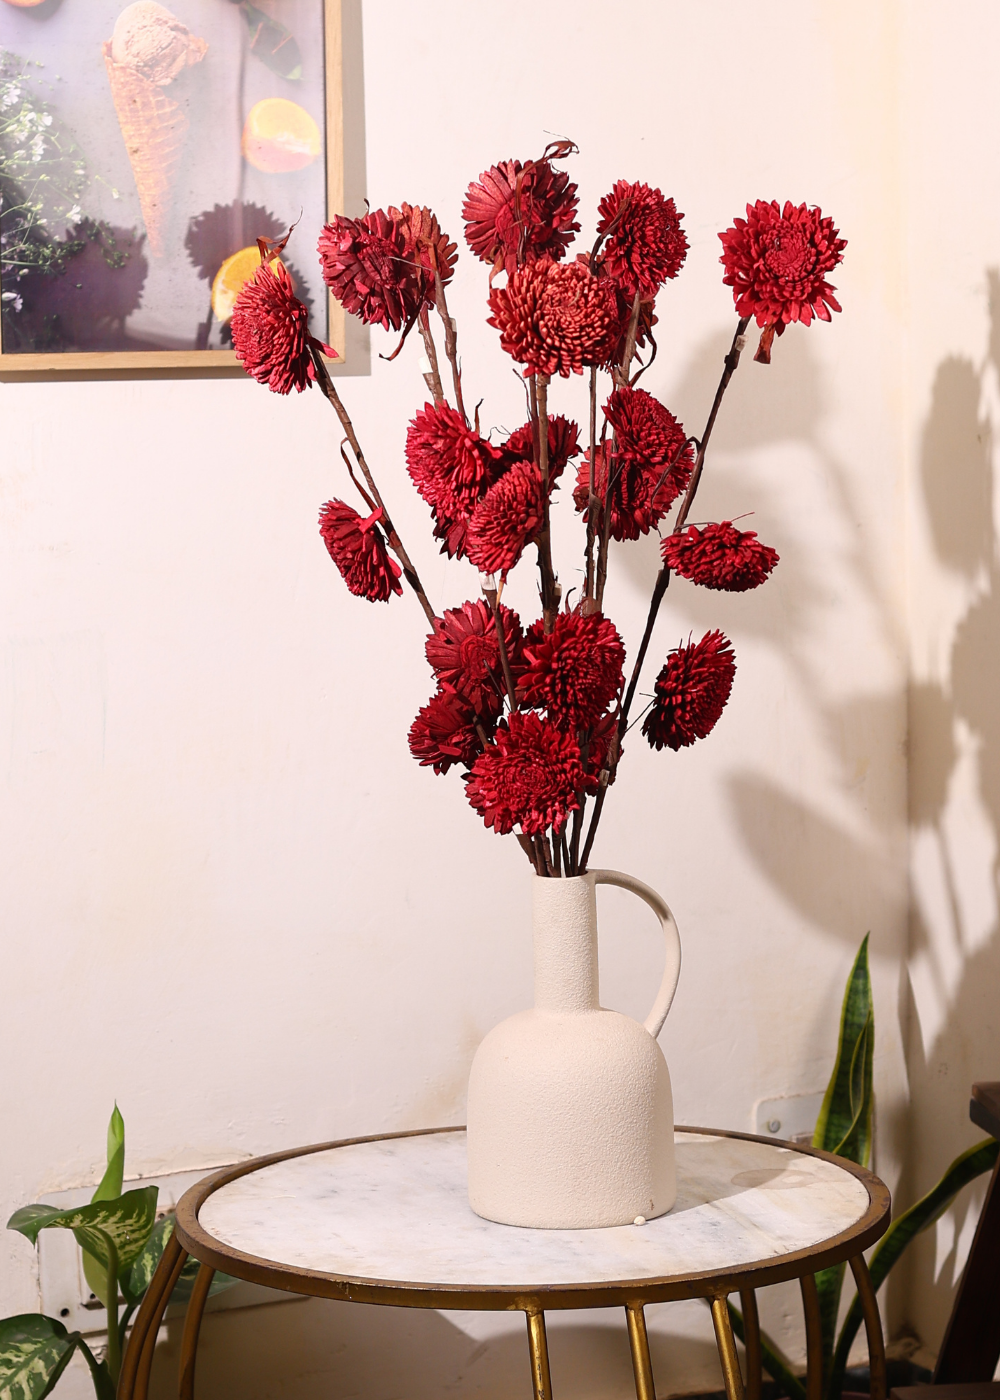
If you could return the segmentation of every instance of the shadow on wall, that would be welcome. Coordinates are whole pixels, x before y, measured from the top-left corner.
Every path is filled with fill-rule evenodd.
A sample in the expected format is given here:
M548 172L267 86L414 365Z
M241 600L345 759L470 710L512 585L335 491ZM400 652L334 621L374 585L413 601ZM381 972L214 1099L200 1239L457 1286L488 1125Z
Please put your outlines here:
M965 610L953 632L943 680L914 684L909 698L910 758L910 815L913 839L910 1011L912 1028L909 1061L912 1097L917 1107L912 1158L920 1170L907 1185L907 1200L924 1190L960 1149L983 1135L968 1122L969 1083L1000 1078L1000 921L996 884L1000 869L1000 564L994 514L993 438L990 405L1000 383L1000 272L987 271L990 318L989 342L981 365L962 357L948 357L938 366L921 447L920 482L934 556L965 592ZM930 1347L937 1348L952 1303L956 1270L962 1266L982 1197L981 1189L939 1225L936 1243L932 1232L918 1241L911 1260L909 1302L913 1323Z

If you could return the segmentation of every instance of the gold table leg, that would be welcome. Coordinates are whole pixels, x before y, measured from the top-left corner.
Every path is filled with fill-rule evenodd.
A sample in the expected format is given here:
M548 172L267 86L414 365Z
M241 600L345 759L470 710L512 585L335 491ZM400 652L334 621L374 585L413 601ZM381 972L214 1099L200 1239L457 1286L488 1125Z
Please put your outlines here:
M194 1400L195 1373L198 1343L203 1315L215 1269L202 1262L199 1270L186 1313L181 1349L180 1363L179 1400Z
M117 1391L117 1400L147 1400L149 1379L159 1326L173 1290L187 1257L175 1234L171 1234L152 1280L142 1302L126 1346Z
M806 1390L807 1400L822 1400L823 1388L823 1353L821 1312L815 1276L810 1274L800 1277L800 1287L802 1296L806 1331L807 1353L807 1367Z
M531 1363L534 1400L552 1400L552 1392L544 1314L541 1309L528 1309L526 1313L529 1347Z
M717 1343L724 1379L727 1400L744 1400L744 1387L731 1322L729 1317L727 1297L723 1296L711 1299L711 1308Z
M758 1311L755 1291L751 1288L740 1291L740 1296L744 1330L744 1340L747 1370L746 1385L746 1400L760 1400L762 1387L762 1352Z
M882 1326L875 1292L864 1256L860 1254L849 1260L854 1277L862 1307L866 1330L869 1354L870 1374L870 1400L885 1400L887 1389L886 1364Z
M627 1321L637 1400L655 1400L655 1393L644 1313L643 1303L626 1303Z

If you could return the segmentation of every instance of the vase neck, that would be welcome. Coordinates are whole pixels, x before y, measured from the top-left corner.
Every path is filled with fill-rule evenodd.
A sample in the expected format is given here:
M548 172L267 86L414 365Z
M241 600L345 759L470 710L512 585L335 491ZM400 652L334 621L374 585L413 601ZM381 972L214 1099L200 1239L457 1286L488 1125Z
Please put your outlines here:
M595 888L592 876L561 878L533 877L534 982L536 1008L559 1011L588 1011L599 1009L599 985Z

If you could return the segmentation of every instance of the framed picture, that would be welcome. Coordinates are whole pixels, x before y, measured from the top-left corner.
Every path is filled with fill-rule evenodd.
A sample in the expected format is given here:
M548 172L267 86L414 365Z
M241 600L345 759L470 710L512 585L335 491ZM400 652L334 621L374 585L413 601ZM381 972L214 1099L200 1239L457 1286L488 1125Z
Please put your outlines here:
M321 226L343 207L342 53L339 0L0 0L0 372L236 365L228 324L238 290L259 264L257 238L280 239L296 225L283 260L311 314L314 334L344 355L344 313L323 284L315 249Z

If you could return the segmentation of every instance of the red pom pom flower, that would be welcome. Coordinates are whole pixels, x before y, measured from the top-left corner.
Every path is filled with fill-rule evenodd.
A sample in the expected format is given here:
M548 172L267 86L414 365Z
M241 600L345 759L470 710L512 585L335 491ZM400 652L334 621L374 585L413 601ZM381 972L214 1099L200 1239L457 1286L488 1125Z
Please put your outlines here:
M662 541L661 552L664 563L681 576L710 589L741 592L757 587L765 581L779 561L777 552L759 541L755 531L738 531L728 520L699 527L692 525L682 532L669 535Z
M599 205L600 221L597 228L598 235L608 234L601 255L605 270L618 281L631 304L637 290L643 300L653 298L665 280L676 277L685 259L688 246L673 199L664 197L659 189L651 189L648 185L620 180Z
M467 787L468 800L497 834L510 833L517 824L526 835L542 833L550 827L561 832L569 813L579 807L579 793L587 780L576 738L534 713L514 713L499 727L494 740L474 762Z
M479 714L497 717L502 710L505 684L499 651L495 615L483 599L464 602L460 608L446 610L425 643L426 658L436 674L440 688L455 691L465 698ZM501 603L499 609L508 661L515 678L522 668L521 653L523 638L518 615Z
M412 247L408 249L407 231L399 219L382 210L375 210L356 220L337 215L323 228L318 243L323 279L333 294L350 314L354 314L367 324L380 324L386 329L398 330L415 318L425 292L425 280L411 258Z
M513 159L493 166L468 187L462 212L466 223L466 238L473 252L497 271L514 272L517 267L544 257L559 261L580 226L573 220L577 207L577 187L564 172L557 170L544 158L524 164Z
M608 486L609 444L597 449L594 473L594 493L602 502L607 495L612 537L617 540L635 540L653 528L664 518L677 496L688 486L695 455L677 418L646 391L622 387L614 390L603 409L606 418L615 431L615 453ZM589 454L585 454L579 470L574 499L577 509L586 515L588 504Z
M384 535L377 525L383 516L380 508L364 520L352 507L335 498L327 503L320 510L320 532L330 554L341 573L350 592L373 601L387 601L392 593L402 594L402 588L398 581L401 573L400 566L389 556Z
M502 452L469 428L461 414L446 403L428 404L413 419L408 428L405 451L409 473L421 495L434 511L436 523L435 536L443 541L442 551L452 557L465 555L468 518L490 486L500 477L505 465Z
M563 472L569 461L579 453L579 428L577 424L561 415L548 417L548 471L550 484L556 481ZM533 461L533 435L532 426L530 422L511 433L501 450L508 465L518 461Z
M562 375L582 373L584 366L606 364L618 341L621 322L615 286L611 278L594 276L582 261L563 264L544 259L515 270L503 289L495 288L488 299L492 315L487 323L500 330L502 349L525 367L525 374Z
M732 286L737 313L742 317L755 316L758 325L766 328L757 358L767 361L773 333L782 334L786 324L799 321L808 326L814 314L823 321L831 320L830 312L842 310L825 275L842 261L846 240L840 238L831 218L824 217L819 209L786 202L781 209L777 201L759 201L746 207L747 219L735 218L734 226L719 235L723 245L724 284Z
M621 638L613 623L601 614L559 613L550 634L544 634L541 622L537 622L528 629L524 649L525 669L518 686L518 699L533 707L545 709L548 718L564 729L575 731L588 728L599 719L619 694L624 683L623 670L625 651Z
M418 713L410 729L408 738L411 754L424 766L433 766L436 775L446 773L451 766L460 763L469 765L483 749L476 727L474 709L464 697L451 691L439 691Z
M439 273L443 286L451 281L457 260L457 246L441 229L436 217L428 207L412 206L404 202L399 209L389 207L388 216L397 223L403 235L405 255L424 277L424 297L432 302L435 298L435 272Z
M656 679L654 701L643 722L642 731L652 748L659 750L666 746L676 751L708 735L716 724L730 696L736 668L731 644L721 631L715 630L705 635L698 643L681 646L671 653Z
M519 460L489 489L472 513L465 543L468 556L474 565L484 573L507 573L518 562L525 547L535 539L543 525L542 483L539 471L531 461Z
M311 349L318 348L333 358L337 353L309 334L307 307L294 295L292 279L283 264L262 262L251 279L246 281L236 299L231 323L234 351L249 375L275 392L287 395L293 388L300 392L310 387L316 375Z

